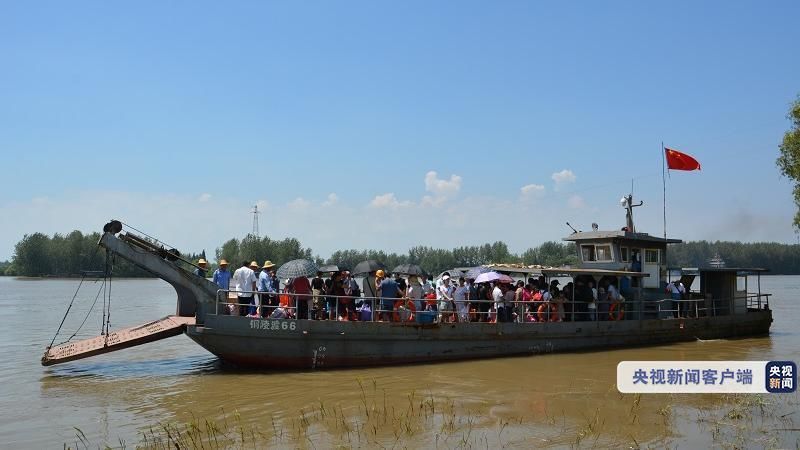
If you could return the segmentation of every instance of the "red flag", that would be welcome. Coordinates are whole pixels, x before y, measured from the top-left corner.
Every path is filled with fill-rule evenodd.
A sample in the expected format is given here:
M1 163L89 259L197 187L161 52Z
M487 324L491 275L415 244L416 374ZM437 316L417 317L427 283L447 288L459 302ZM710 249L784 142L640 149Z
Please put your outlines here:
M701 169L700 163L690 155L669 148L665 148L667 165L669 169L689 171Z

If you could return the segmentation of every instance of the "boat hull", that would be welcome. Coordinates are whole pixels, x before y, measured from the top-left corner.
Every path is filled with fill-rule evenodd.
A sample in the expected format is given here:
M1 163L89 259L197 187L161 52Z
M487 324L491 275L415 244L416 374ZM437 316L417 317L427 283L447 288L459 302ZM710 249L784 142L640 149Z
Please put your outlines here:
M253 319L233 316L206 316L205 325L188 325L186 333L189 337L224 361L242 367L277 369L311 369L374 366L485 358L653 345L701 339L735 338L768 335L772 319L771 310L750 311L745 314L691 319L660 319L588 322L534 323L476 323L434 324Z

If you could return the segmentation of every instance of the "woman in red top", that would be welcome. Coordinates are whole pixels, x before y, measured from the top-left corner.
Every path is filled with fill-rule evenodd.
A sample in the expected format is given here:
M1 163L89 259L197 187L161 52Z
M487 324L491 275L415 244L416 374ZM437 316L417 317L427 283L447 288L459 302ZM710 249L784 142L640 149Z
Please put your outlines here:
M295 294L302 294L293 297L296 299L295 304L297 308L297 319L310 319L309 314L311 308L309 308L309 303L313 301L311 295L311 285L307 277L296 277L291 284L291 291Z

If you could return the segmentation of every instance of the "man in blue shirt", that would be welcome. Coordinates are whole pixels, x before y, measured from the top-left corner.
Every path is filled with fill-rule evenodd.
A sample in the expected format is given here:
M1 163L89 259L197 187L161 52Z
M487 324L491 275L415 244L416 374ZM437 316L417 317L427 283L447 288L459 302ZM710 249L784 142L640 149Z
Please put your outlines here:
M395 301L397 300L398 288L397 282L390 277L385 277L385 274L383 270L378 270L376 273L376 284L380 290L381 304L381 320L390 321Z
M200 258L197 265L199 266L194 272L194 274L202 278L206 278L207 268L207 262L204 258Z
M212 281L220 287L221 289L228 290L230 285L231 273L228 269L228 262L224 259L219 260L219 267L214 272L212 276ZM227 303L227 293L222 293L223 298L218 299L218 302Z
M228 263L225 259L221 259L219 263L219 267L214 272L212 277L212 281L223 289L227 290L229 287L231 276L231 274L228 270Z
M272 311L273 307L271 300L276 292L274 288L274 280L270 270L276 266L269 260L267 260L262 267L257 286L257 290L265 293L259 295L262 307L261 309L262 313L262 317L269 317Z

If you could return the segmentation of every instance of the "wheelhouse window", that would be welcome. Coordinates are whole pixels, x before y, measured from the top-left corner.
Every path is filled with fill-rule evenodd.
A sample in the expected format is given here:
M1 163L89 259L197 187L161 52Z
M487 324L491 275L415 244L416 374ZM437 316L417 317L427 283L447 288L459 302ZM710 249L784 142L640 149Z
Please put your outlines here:
M607 244L603 245L590 245L581 245L581 250L582 260L585 262L603 262L612 261L611 245Z
M611 245L597 245L595 249L596 261L612 261L611 249Z
M581 248L583 261L595 261L595 249L593 245L582 245Z
M627 247L621 247L620 250L621 261L624 262L628 262L630 261L629 252L629 248Z
M660 250L658 249L645 249L645 262L651 264L658 264L660 260Z

